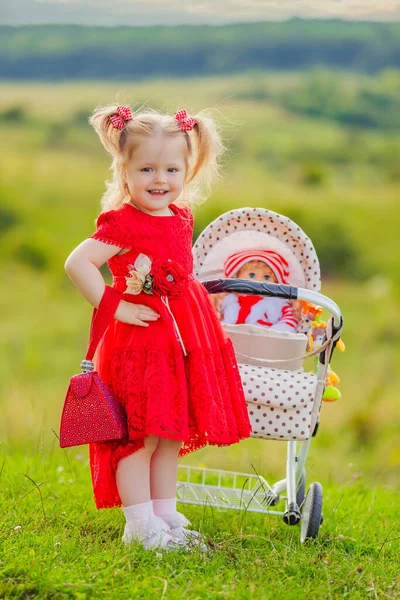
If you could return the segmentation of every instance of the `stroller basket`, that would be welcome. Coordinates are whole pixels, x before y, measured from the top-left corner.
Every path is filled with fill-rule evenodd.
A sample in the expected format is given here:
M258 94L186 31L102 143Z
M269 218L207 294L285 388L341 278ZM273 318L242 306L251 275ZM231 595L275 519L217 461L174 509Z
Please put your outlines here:
M207 504L216 508L222 508L269 514L284 515L279 511L271 511L268 507L276 501L276 495L265 479L259 475L215 469L207 469L185 465L180 465L180 477L185 481L178 481L177 488L177 500L189 504Z

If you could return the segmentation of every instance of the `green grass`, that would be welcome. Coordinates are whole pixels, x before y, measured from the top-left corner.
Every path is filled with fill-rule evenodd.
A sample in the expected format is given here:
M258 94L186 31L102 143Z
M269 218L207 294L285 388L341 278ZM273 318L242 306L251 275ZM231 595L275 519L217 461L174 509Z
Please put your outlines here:
M400 593L400 581L398 577L400 526L397 495L394 489L364 485L362 478L351 476L339 486L325 486L324 521L317 541L300 545L299 528L286 526L280 517L183 505L178 506L205 536L211 546L208 554L165 553L146 551L137 546L126 548L121 541L124 519L119 508L96 511L93 501L86 452L78 448L61 451L55 443L40 444L36 450L27 451L3 448L0 500L2 552L0 566L0 598L70 599L102 598L107 599L154 598L173 599L177 598L194 599L224 598L228 600L266 598L291 599L310 598L398 598Z

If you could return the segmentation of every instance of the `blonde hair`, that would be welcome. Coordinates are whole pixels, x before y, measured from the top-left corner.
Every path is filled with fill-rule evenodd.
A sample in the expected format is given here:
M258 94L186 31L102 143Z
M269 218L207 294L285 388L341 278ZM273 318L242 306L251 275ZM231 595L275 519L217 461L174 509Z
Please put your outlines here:
M160 134L167 136L185 136L188 149L188 157L186 163L186 175L182 192L178 199L181 203L193 206L206 200L211 191L212 185L221 178L221 169L219 160L225 150L217 125L210 114L210 110L204 110L192 116L196 119L196 123L191 131L186 132L182 130L179 123L174 116L167 115L151 108L132 110L132 120L126 121L123 130L115 128L111 122L110 117L117 114L117 104L96 107L88 122L93 126L102 144L111 155L113 160L110 168L113 172L112 181L105 181L107 189L101 199L101 213L111 209L117 210L126 202L130 200L124 189L123 173L142 137Z

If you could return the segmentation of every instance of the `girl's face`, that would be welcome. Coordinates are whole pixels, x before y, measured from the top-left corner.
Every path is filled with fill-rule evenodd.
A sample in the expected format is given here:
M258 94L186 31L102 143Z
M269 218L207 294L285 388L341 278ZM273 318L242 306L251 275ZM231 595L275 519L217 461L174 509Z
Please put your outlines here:
M153 215L170 215L168 205L174 202L181 194L186 175L186 162L188 150L184 136L167 137L162 135L148 137L144 137L133 153L126 171L126 179L133 202L143 211Z
M274 273L270 267L261 261L254 260L256 261L250 261L243 265L240 269L235 276L236 278L247 279L251 279L256 281L263 282L267 281L273 283L277 283L278 281Z

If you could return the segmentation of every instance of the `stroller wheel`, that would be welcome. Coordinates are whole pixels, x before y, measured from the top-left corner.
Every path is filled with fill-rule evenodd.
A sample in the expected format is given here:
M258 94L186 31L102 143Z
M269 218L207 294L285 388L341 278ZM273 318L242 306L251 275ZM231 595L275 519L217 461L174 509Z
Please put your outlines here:
M306 476L305 471L303 471L300 478L296 494L296 502L299 508L301 509L304 501L305 496L306 482Z
M308 539L314 539L317 537L321 523L323 494L321 483L315 482L310 485L302 509L302 518L300 540L302 544Z

